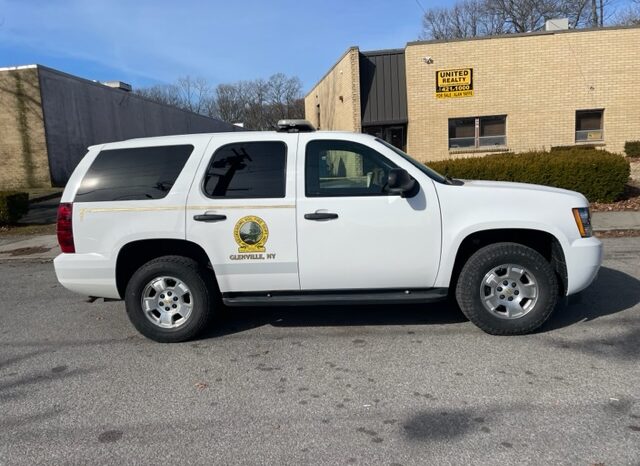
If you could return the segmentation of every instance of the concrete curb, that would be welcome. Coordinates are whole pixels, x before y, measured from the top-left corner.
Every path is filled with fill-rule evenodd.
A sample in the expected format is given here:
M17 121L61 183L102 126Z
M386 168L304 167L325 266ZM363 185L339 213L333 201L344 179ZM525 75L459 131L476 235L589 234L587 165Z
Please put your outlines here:
M640 230L640 211L625 211L613 212L592 212L592 223L594 231L623 230Z
M33 236L17 236L13 237L9 236L0 238L0 263L23 262L45 262L52 261L60 252L57 241L56 235L37 235Z

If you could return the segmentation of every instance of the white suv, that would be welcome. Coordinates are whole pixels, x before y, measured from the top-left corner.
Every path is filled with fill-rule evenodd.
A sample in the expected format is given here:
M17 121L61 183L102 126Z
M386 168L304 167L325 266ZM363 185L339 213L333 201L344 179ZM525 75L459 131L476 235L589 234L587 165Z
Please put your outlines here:
M90 296L125 300L127 312L134 326L147 337L164 343L191 339L207 325L219 306L388 303L430 302L453 295L469 320L491 334L521 334L533 331L547 321L560 297L577 293L593 282L602 260L602 243L592 236L587 199L579 193L541 186L502 182L449 180L382 140L363 134L313 131L308 123L282 122L281 131L202 134L138 139L90 147L68 182L59 207L58 234L62 252L54 261L58 281L68 289Z

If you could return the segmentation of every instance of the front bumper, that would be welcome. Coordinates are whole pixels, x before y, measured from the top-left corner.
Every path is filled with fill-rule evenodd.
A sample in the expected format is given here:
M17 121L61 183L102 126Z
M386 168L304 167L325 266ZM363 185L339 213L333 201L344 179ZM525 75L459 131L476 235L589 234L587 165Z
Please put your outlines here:
M601 241L594 237L588 238L581 238L572 242L565 254L568 278L567 295L571 295L580 292L589 286L595 279L602 262L603 252L603 246Z
M116 299L120 299L116 283L115 270L115 264L107 258L99 254L63 254L57 256L54 260L54 267L58 281L66 288L72 291L83 295Z

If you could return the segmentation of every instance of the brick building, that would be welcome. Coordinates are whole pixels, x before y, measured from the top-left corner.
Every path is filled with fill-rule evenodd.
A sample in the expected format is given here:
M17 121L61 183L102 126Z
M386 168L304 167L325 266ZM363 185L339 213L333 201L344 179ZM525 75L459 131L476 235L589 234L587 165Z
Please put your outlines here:
M593 30L548 30L541 32L460 40L409 42L404 49L364 52L355 47L350 48L305 97L306 118L321 129L357 131L378 135L421 160L435 160L504 151L518 152L555 146L587 144L600 146L614 152L623 152L625 140L640 140L640 93L635 89L640 71L640 27L619 27Z
M74 76L39 65L31 65L22 67L0 68L0 190L23 188L45 188L53 186L63 186L77 164L84 155L88 146L108 142L140 137L190 133L232 131L240 129L221 121L169 106L150 101L130 92L130 86L119 82L99 83Z

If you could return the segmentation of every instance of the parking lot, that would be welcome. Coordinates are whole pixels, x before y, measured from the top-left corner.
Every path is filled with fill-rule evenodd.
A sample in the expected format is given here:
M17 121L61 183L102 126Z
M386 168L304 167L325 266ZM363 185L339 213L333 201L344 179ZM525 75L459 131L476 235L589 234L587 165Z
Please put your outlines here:
M231 310L201 340L168 346L145 340L130 325L121 302L91 304L57 284L51 263L0 263L0 317L0 464L71 463L156 464L181 461L204 464L547 464L596 465L639 464L640 456L640 238L605 239L605 262L596 283L577 302L559 310L538 334L521 337L492 337L481 332L449 305Z

